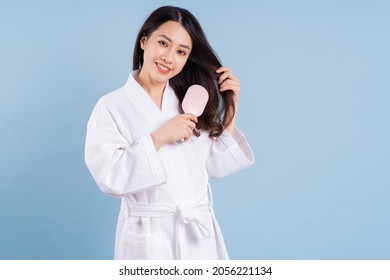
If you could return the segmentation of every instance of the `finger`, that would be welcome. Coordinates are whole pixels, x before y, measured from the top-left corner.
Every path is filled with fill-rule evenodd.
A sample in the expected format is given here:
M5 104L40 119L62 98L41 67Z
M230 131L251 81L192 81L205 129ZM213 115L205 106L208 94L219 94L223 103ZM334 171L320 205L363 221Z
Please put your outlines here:
M190 128L192 130L196 127L196 123L190 120L185 120L185 124L186 128Z
M220 84L224 82L225 81L230 80L239 82L238 78L234 76L232 72L224 72L219 78L218 83Z
M240 91L240 88L228 87L223 87L225 88L221 88L220 91L221 92L223 93L229 91L233 92L235 95L239 95Z
M223 74L221 74L218 80L218 83L221 84L226 80L229 79L230 75L230 73L228 72L223 72Z
M189 127L191 130L191 131L195 129L196 127L196 123L195 123L191 121Z
M193 129L189 128L187 128L187 133L186 137L189 138L193 135Z
M223 86L237 86L241 83L238 80L228 79L224 80L220 85L220 87Z
M232 70L230 68L226 66L223 66L219 68L216 70L216 73L220 73L230 71Z
M218 83L222 83L225 80L229 78L231 79L235 79L234 74L233 76L232 70L228 67L222 67L216 70L217 73L221 74L218 80Z
M188 129L184 134L182 138L184 142L187 142L191 137L193 133L192 134L192 130Z
M198 119L195 115L188 113L184 114L183 115L184 118L193 122L196 123L198 122Z
M221 92L229 90L231 90L236 93L239 93L240 91L240 83L236 81L228 80L224 82L220 85L220 90Z

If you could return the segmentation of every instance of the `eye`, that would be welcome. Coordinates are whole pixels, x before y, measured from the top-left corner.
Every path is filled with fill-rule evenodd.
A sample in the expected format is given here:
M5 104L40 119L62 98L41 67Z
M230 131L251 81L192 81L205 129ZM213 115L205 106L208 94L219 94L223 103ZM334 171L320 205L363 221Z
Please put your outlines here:
M165 47L169 45L165 42L166 41L161 40L157 42L160 44L160 45Z
M185 56L186 54L186 52L182 50L178 50L179 55L181 55Z

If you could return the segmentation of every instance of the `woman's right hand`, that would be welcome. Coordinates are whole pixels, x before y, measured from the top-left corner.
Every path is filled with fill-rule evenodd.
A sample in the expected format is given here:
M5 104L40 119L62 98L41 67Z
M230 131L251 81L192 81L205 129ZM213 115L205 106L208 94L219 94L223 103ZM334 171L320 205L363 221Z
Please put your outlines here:
M198 121L196 116L191 114L182 114L178 115L173 118L159 129L155 131L151 134L151 136L157 151L165 144L169 143L173 143L180 140L188 141L193 134L193 129L194 131L197 121Z

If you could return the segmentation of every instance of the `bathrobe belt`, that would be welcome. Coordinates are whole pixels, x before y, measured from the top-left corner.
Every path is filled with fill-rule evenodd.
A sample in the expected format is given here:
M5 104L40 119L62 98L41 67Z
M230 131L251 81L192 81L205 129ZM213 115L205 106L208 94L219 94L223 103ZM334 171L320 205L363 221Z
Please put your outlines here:
M211 237L210 230L198 220L196 216L197 210L205 210L209 211L212 216L213 223L215 218L212 205L209 201L198 204L190 204L175 206L170 205L166 204L155 203L151 204L137 204L131 203L127 201L128 212L128 216L131 217L131 216L148 218L169 217L175 216L175 249L176 259L181 259L181 254L179 236L179 230L181 225L185 224L194 225L188 228L191 228L195 236L200 239L207 239Z

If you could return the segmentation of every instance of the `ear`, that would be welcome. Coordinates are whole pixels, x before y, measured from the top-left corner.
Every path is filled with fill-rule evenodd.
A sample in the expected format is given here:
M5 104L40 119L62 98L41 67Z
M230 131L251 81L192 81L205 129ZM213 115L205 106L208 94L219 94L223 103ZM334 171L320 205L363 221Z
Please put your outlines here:
M144 37L141 37L140 42L140 46L143 51L145 47L145 45L146 43L148 38L146 36L142 36Z

